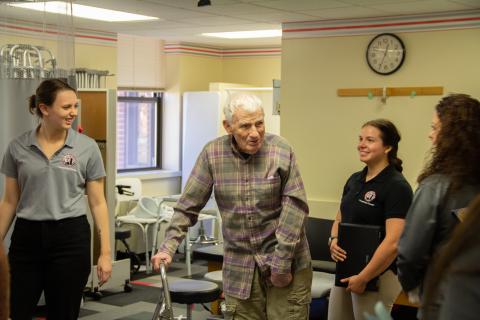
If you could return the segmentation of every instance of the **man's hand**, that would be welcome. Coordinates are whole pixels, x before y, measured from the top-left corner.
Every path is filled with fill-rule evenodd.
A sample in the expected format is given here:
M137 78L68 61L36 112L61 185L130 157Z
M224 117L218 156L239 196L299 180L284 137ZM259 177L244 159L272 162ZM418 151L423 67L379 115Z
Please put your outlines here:
M339 281L343 283L348 283L346 290L348 292L350 291L354 293L361 294L364 292L368 281L359 275L355 275L348 278L342 279Z
M284 287L288 286L291 282L293 278L291 273L284 274L272 273L271 272L270 280L273 285L273 286L281 288Z
M112 271L112 265L111 258L109 254L104 254L99 256L97 264L97 275L99 282L99 286L101 286L105 283L107 282L111 275Z
M160 270L160 264L163 263L167 268L171 263L172 262L172 258L168 253L162 252L158 252L156 255L152 256L151 260L152 266L154 271L157 272Z

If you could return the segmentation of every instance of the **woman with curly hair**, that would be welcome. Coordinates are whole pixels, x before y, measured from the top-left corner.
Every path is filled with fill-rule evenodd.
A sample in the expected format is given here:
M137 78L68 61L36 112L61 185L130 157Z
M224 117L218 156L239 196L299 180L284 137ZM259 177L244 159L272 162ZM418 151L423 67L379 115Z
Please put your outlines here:
M472 320L477 319L480 312L480 305L478 298L480 295L480 266L480 237L480 195L478 195L469 207L466 214L465 220L455 229L449 242L441 251L435 262L432 273L427 277L425 291L425 304L427 304L441 295L443 301L437 314L432 315L427 308L424 315L424 320L444 320L453 319Z
M453 229L458 222L457 212L466 207L480 190L480 101L464 94L453 94L445 97L437 104L432 123L432 129L429 137L432 141L432 151L431 158L418 178L419 186L415 193L413 201L407 214L404 230L399 242L397 263L398 271L398 276L404 291L408 293L412 301L419 292L421 297L424 279L431 267L431 260L436 253L450 238ZM423 305L421 309L432 309L428 312L435 313L441 301L437 299L428 305Z

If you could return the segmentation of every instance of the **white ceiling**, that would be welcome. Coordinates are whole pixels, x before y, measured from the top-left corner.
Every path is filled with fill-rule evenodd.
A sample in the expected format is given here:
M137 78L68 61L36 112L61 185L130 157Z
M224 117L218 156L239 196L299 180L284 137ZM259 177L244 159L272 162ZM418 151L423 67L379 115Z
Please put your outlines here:
M84 19L74 19L75 27L108 31L134 35L154 37L170 41L177 41L225 47L279 46L282 39L278 38L240 40L230 40L205 37L199 34L207 32L240 31L263 29L281 29L281 22L291 22L388 16L476 9L480 8L480 0L211 0L211 6L197 7L198 0L76 0L72 2L158 17L162 20L144 22L110 23ZM1 14L11 17L33 21L56 23L55 15L34 12L29 10L7 7L3 6Z

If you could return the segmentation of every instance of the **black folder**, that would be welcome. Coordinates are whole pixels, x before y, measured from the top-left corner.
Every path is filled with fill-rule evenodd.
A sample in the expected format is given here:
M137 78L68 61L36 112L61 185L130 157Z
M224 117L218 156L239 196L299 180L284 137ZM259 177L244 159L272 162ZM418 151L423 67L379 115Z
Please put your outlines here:
M347 283L340 282L340 280L357 274L368 264L377 248L383 239L383 230L382 226L353 224L349 223L340 223L338 231L338 245L347 252L347 258L343 261L337 262L336 269L335 284L336 286L347 287ZM378 291L378 277L377 277L368 282L366 289L370 291Z

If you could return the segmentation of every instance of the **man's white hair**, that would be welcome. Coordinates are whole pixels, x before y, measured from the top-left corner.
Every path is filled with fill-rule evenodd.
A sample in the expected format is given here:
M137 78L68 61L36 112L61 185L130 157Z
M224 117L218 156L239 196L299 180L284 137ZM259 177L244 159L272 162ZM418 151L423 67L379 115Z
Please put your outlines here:
M248 112L254 112L259 110L263 110L261 101L256 95L249 93L242 92L240 93L234 93L229 96L225 104L224 109L224 115L227 122L231 123L232 118L234 113L237 109L242 109Z

